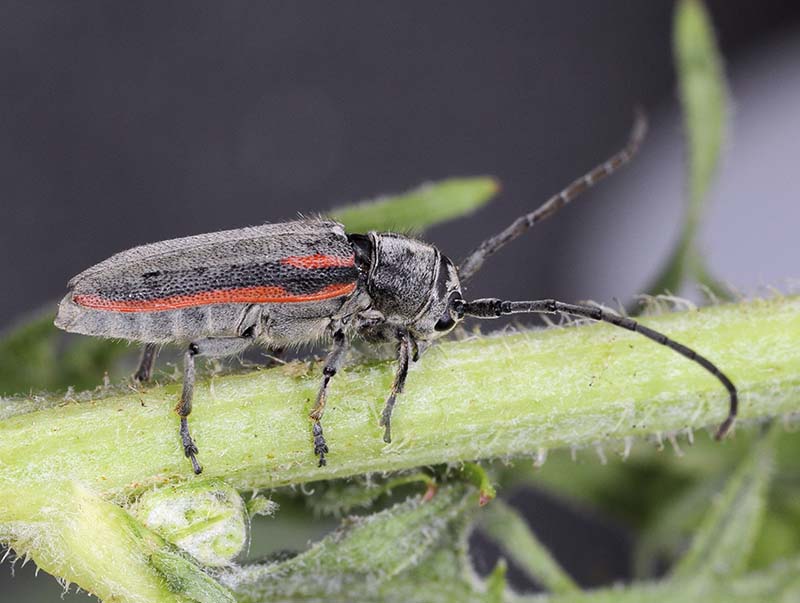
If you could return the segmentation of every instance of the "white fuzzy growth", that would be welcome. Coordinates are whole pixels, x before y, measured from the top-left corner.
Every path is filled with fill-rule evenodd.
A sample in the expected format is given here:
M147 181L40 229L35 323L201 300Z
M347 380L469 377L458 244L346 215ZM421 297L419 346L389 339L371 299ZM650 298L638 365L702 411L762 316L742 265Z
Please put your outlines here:
M245 548L248 540L249 521L244 502L236 490L219 481L212 481L173 486L167 486L146 492L129 510L136 517L147 527L188 553L203 565L217 567L229 565Z

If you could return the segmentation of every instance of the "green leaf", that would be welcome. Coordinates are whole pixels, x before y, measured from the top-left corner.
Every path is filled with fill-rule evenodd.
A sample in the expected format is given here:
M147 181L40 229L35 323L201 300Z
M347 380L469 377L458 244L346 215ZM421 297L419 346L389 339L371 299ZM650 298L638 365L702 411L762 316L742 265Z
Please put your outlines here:
M177 552L166 549L161 549L154 552L149 559L150 564L160 575L171 591L198 603L237 603L231 593L221 586L211 577L200 570L190 561Z
M692 279L709 288L718 297L729 300L730 294L709 272L697 250L697 237L710 187L715 176L725 138L728 90L721 58L708 12L701 0L680 0L676 6L673 28L673 48L685 128L688 201L681 237L662 270L647 289L649 294L679 293L685 283Z
M221 581L232 590L240 603L254 603L267 600L304 601L311 599L337 600L344 597L348 600L385 600L395 589L386 586L394 579L425 562L434 551L452 549L458 532L457 528L471 509L477 509L474 490L459 483L442 488L432 500L425 502L418 496L380 512L364 517L351 517L344 520L337 531L316 544L309 550L287 561L234 568L223 572L220 577Z
M708 12L701 0L680 0L676 9L674 28L674 51L686 131L690 211L689 223L696 226L703 208L703 204L717 168L721 148L724 142L728 92L721 58Z
M499 544L507 556L512 560L537 582L554 593L562 593L575 591L579 588L531 531L527 523L515 510L499 500L494 500L480 516L480 524L488 535Z
M499 184L495 179L488 177L472 177L468 178L454 178L427 184L398 195L387 196L335 209L327 213L330 217L343 223L349 232L360 233L371 231L419 232L437 224L471 213L486 204L499 191Z
M674 579L686 579L706 581L735 576L743 571L753 547L763 517L766 500L766 491L772 474L773 464L773 450L776 430L773 426L758 443L728 482L724 490L713 503L713 507L704 518L689 550L675 568L672 575Z

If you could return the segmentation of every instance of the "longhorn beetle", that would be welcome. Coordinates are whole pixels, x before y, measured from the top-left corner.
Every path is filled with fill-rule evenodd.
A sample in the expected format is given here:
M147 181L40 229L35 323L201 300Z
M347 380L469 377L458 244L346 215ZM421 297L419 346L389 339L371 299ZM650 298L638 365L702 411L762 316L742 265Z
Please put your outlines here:
M417 361L420 343L426 343L449 332L466 317L489 319L518 313L565 314L602 321L639 333L701 365L724 385L730 396L729 414L715 434L718 440L728 432L737 414L737 391L732 381L709 360L689 348L633 320L591 306L570 304L550 299L531 301L505 301L494 298L466 301L460 287L477 273L487 258L633 159L646 132L646 120L639 114L626 146L533 211L516 219L506 229L484 241L457 266L431 244L393 233L347 234L340 223L321 219L305 219L205 234L140 246L118 254L77 275L69 283L69 292L60 303L55 325L67 331L146 343L136 378L148 380L159 344L178 343L185 346L183 388L176 410L180 418L180 435L185 455L198 475L202 471L187 420L192 408L196 356L233 356L256 342L273 348L330 338L333 346L324 363L322 382L311 414L313 449L324 467L328 450L321 422L326 405L328 385L341 366L348 343L355 335L374 342L397 342L397 370L381 416L385 442L391 442L391 418L397 395L403 391L410 360Z

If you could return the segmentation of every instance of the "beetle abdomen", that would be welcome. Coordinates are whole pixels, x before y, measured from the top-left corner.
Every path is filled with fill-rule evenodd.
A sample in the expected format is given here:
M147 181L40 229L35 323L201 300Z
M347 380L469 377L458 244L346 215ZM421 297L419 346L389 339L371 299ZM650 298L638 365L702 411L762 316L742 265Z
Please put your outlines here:
M153 343L161 343L187 341L209 337L235 337L240 335L240 326L249 306L245 304L222 304L190 307L156 312L118 312L81 307L73 302L70 294L61 301L55 323L58 327L71 332L89 335Z
M315 305L323 301L347 297L356 290L358 275L353 251L340 224L318 220L303 220L183 238L138 247L116 255L76 276L70 283L71 291L60 304L56 325L67 330L84 334L155 342L210 337L238 336L243 313L252 305L273 304Z

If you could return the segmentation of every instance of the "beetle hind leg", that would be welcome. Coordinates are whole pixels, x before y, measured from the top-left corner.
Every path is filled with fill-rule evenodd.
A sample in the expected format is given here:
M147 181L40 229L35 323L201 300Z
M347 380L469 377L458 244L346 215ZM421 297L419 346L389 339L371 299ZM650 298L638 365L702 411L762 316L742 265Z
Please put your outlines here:
M198 344L192 343L186 350L184 358L184 378L182 391L180 400L175 409L180 418L180 434L185 456L191 461L194 473L198 476L202 471L202 466L197 462L196 456L199 451L190 434L188 424L188 417L191 412L195 377L195 357L199 352Z
M327 464L326 455L329 451L323 432L321 422L327 400L327 389L330 381L337 372L343 358L346 347L346 339L343 330L338 329L333 332L333 346L326 359L323 371L323 381L318 392L315 405L309 416L313 422L312 429L314 448L314 454L319 457L318 467L322 467Z
M192 405L195 380L195 357L199 355L218 357L234 355L242 351L252 343L252 337L240 337L236 338L210 338L191 343L186 350L184 357L184 377L181 398L174 409L180 418L180 436L185 456L190 460L195 474L201 474L202 467L197 460L198 449L189 431L188 418L192 410Z
M139 365L132 378L138 383L145 383L150 381L155 361L158 354L158 348L157 344L151 343L146 343L143 348Z

